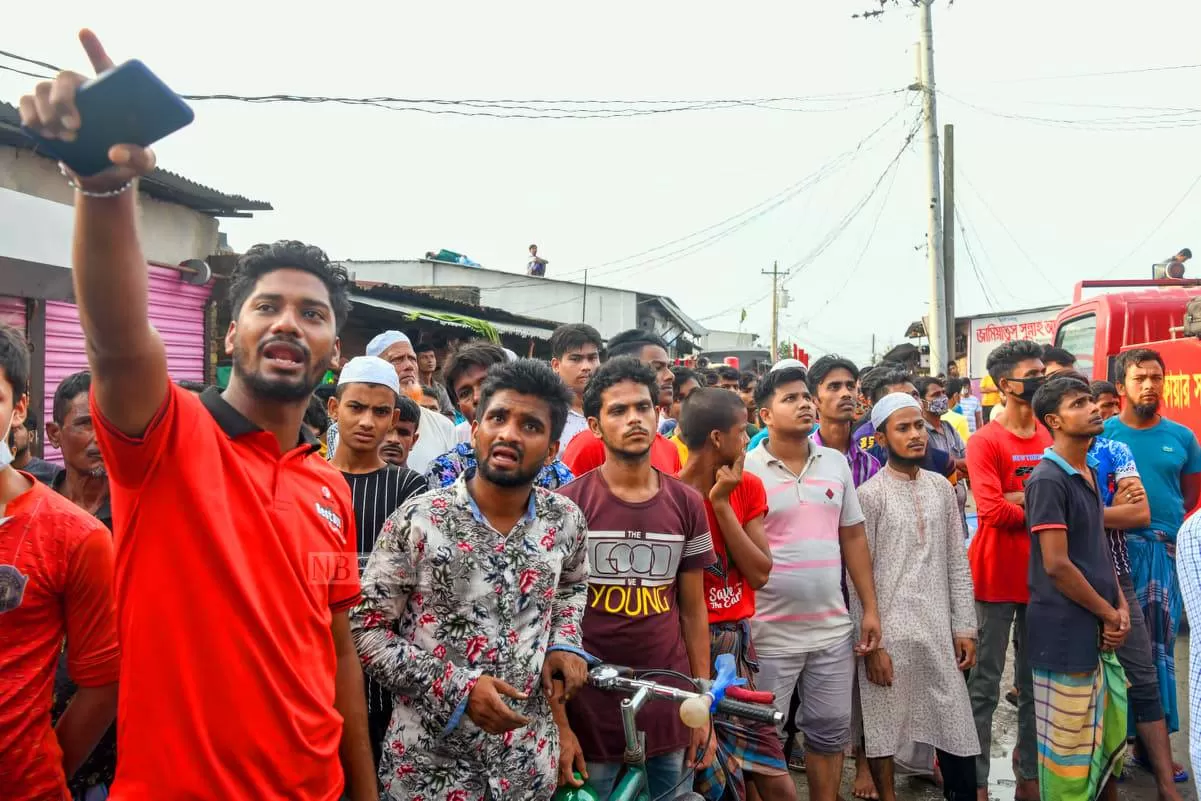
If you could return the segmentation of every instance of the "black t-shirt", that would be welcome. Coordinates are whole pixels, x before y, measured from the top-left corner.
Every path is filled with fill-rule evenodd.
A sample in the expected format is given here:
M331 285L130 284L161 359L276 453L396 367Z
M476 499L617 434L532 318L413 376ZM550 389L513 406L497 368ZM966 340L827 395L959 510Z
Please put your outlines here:
M1101 621L1093 613L1062 594L1045 571L1041 553L1040 532L1052 529L1066 529L1069 558L1095 590L1107 601L1117 607L1119 591L1103 522L1103 502L1097 491L1096 469L1091 467L1093 484L1049 449L1031 475L1025 486L1026 521L1032 538L1028 577L1030 596L1027 612L1030 665L1043 670L1076 673L1095 671L1098 667Z
M351 490L357 534L360 565L360 574L373 549L380 530L390 515L412 496L425 492L429 488L426 479L411 469L389 465L370 473L360 474L342 473Z
M357 534L360 574L372 552L380 530L390 515L411 497L425 492L429 488L426 479L413 470L389 465L373 472L362 474L342 473L351 490ZM386 713L392 709L391 693L365 674L364 683L369 713Z

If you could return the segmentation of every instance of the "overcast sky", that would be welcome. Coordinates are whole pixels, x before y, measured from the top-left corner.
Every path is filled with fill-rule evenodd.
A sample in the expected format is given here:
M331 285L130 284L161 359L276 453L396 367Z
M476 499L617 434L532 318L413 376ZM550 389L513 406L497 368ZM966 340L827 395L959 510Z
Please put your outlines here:
M877 0L735 4L666 1L585 5L559 2L345 3L210 2L202 4L60 0L51 12L29 3L8 4L0 48L70 68L87 67L74 33L85 24L98 32L116 61L138 56L179 92L455 99L641 100L803 98L774 104L610 119L532 120L421 114L368 107L198 102L196 123L158 146L160 165L211 187L272 202L276 211L221 223L237 250L266 239L299 238L323 246L334 258L414 258L441 247L456 250L491 268L523 272L527 244L537 241L554 277L592 267L590 281L670 295L687 313L713 328L738 329L741 308L749 313L742 329L767 335L770 311L765 269L793 267L781 329L815 353L837 351L866 362L875 333L878 351L901 341L906 325L925 313L929 292L925 252L925 160L920 138L901 151L917 113L913 92L918 12L905 4L872 21L851 18ZM1188 0L1146 3L938 0L934 9L939 122L956 125L957 202L976 268L958 234L957 312L962 315L1067 302L1073 282L1088 277L1146 276L1150 264L1192 244L1201 218L1201 71L1195 45L1201 6ZM31 79L0 71L0 96L14 104ZM702 231L699 235L637 258L626 257ZM762 213L710 227L757 206ZM799 185L769 209L759 205Z

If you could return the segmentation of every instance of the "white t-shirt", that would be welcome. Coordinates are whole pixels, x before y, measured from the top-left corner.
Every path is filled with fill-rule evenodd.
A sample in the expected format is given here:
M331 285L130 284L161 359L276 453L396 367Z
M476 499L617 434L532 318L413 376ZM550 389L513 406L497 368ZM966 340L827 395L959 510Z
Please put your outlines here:
M421 407L421 416L418 428L418 439L410 452L407 463L408 467L421 475L425 475L434 459L455 447L459 443L454 424L450 420L440 413Z
M560 454L564 452L573 438L577 435L588 429L587 419L583 414L573 409L569 409L568 414L563 432L560 438L560 446L559 450Z
M756 592L756 612L752 622L752 640L759 655L777 656L820 651L834 646L853 634L853 625L842 590L843 567L838 529L865 521L846 457L838 451L810 442L810 458L798 476L771 455L763 442L747 454L744 467L763 481L770 507L763 523L774 563L767 584Z

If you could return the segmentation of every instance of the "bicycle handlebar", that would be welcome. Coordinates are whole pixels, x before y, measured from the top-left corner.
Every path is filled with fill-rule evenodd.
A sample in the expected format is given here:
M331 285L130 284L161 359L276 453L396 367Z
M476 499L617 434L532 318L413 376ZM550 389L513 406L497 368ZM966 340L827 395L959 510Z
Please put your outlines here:
M630 669L608 664L602 664L590 669L588 682L599 689L633 696L643 691L651 699L669 701L679 704L694 698L703 698L712 682L700 682L706 692L689 691L645 679L636 678ZM722 697L716 704L716 711L778 726L783 720L783 715L771 705L758 704Z

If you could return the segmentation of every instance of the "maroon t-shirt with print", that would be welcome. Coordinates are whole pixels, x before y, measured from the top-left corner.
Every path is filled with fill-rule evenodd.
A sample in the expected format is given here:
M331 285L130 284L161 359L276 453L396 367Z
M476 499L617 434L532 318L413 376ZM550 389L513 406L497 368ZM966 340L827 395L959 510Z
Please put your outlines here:
M615 497L596 468L558 491L579 505L588 522L589 576L588 599L583 622L583 647L590 653L605 662L638 670L667 669L693 675L682 635L677 583L680 571L702 570L716 561L701 494L674 477L659 471L660 490L651 500L630 504ZM568 704L568 717L588 762L619 762L623 758L624 742L619 705L622 697L585 686ZM687 748L689 732L680 720L676 703L651 701L639 715L639 726L647 734L647 756L656 756Z

